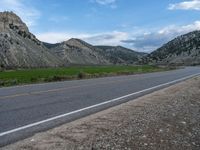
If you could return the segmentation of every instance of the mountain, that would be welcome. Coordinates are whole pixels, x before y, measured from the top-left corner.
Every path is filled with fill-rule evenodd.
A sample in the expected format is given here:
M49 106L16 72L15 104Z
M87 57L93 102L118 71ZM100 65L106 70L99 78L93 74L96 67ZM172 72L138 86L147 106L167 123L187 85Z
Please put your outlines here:
M111 63L116 64L134 64L138 62L143 56L147 55L146 53L138 52L136 52L132 50L125 48L121 46L94 46L97 48L102 50L102 53L104 53L105 57L110 60Z
M107 65L112 64L134 64L138 62L142 57L142 56L146 55L145 53L141 53L119 46L113 47L115 46L94 46L83 41L79 39L78 39L73 38L69 40L58 44L51 44L45 43L45 45L49 48L50 48L51 53L55 54L56 55L66 62L70 64L98 64L103 65L103 64Z
M33 34L29 32L28 28L17 15L11 12L0 12L0 68L23 68L44 67L52 67L61 66L63 62L57 57L51 54L48 50Z
M91 45L79 39L77 39L73 38L69 40L53 46L54 45L47 45L51 47L50 50L52 54L54 54L62 59L63 61L68 63L69 64L77 64L86 65L90 64L97 65L107 65L111 64L109 60L105 58L99 49L94 47Z
M60 43L52 44L39 41L29 30L25 23L15 14L12 12L0 12L0 68L10 69L19 68L34 68L51 67L55 67L66 66L74 64L81 65L101 65L124 64L136 64L141 57L146 54L133 51L129 49L119 46L115 47L111 46L94 46L82 40L73 38L67 41Z
M158 64L165 65L200 65L200 31L195 31L184 35L180 36L165 44L160 48L150 54L146 57L144 57L143 62L148 63Z

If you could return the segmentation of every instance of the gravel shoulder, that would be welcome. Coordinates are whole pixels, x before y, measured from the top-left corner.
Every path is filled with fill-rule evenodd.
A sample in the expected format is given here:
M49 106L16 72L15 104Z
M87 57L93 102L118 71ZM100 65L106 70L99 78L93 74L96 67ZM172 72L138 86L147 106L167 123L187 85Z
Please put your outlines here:
M27 139L18 142L0 149L4 150L51 150L58 149L56 150L81 149L85 150L98 149L147 149L180 150L186 149L189 150L200 150L200 77L196 77L178 84L142 97L137 99L92 115L47 131L39 133Z

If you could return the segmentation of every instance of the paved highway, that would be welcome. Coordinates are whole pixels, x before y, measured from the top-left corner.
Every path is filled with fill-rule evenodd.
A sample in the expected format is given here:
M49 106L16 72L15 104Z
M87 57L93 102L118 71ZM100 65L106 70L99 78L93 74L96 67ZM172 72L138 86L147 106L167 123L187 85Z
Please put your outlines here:
M192 77L200 74L200 67L188 67L184 69L162 72L134 75L102 78L86 80L69 81L21 86L5 88L0 88L0 147L31 135L37 132L45 130L76 119L124 102L168 86Z

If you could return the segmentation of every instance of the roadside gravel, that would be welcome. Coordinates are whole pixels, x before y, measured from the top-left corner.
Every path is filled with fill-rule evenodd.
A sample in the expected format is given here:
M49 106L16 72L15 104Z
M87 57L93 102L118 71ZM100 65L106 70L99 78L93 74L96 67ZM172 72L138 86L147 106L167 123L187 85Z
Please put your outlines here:
M141 150L145 149L152 150L199 150L200 148L200 77L197 77L162 90L161 90L126 103L75 121L61 126L45 132L39 133L34 136L0 149L5 150L62 150L79 149L83 150L110 149L116 150L120 149L135 150L139 149Z

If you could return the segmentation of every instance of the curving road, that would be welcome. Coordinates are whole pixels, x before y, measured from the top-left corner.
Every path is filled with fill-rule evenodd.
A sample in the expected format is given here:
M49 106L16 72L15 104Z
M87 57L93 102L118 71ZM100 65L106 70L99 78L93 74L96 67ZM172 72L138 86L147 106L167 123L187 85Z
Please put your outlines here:
M3 88L0 89L0 147L24 138L40 131L46 130L59 125L96 112L107 108L133 99L151 92L168 86L195 76L200 75L200 67L188 67L184 69L162 72L126 76L110 77L86 80L69 81L41 84Z

